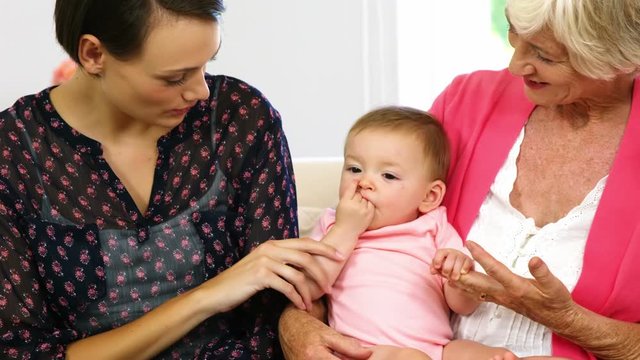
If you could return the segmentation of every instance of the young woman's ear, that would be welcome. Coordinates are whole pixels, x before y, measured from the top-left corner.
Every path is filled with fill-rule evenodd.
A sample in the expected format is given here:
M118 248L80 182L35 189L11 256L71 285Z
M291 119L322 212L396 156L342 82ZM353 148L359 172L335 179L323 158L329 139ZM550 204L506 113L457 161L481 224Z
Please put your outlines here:
M99 77L102 73L104 65L104 49L99 39L92 35L86 34L80 38L78 50L78 55L80 63L86 72L92 75Z
M446 186L444 182L440 180L435 180L429 184L425 196L419 206L420 213L426 213L438 207L442 202L444 195L446 191Z

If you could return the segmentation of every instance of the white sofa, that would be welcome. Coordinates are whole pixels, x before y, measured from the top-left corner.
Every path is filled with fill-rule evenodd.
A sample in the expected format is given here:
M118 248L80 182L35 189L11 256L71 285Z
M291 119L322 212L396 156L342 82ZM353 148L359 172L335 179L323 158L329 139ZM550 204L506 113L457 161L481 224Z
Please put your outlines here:
M327 207L335 207L338 202L338 192L343 159L340 157L326 157L322 158L293 158L293 164L296 183L298 202L298 211L300 231L301 238L308 235L318 218Z

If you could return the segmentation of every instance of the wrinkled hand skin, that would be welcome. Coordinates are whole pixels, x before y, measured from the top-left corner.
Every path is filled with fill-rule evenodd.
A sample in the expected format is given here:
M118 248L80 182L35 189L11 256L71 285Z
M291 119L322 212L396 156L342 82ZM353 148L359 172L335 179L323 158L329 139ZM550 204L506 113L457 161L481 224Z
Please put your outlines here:
M292 306L287 307L280 318L279 329L280 341L286 360L307 360L368 359L371 355L371 351L363 347L354 339L341 335L318 319L324 318L325 308L321 301L316 301L310 313L303 311Z
M529 270L534 279L520 277L513 273L503 264L494 258L480 246L472 241L467 241L466 245L473 257L485 271L487 275L474 271L462 275L454 285L478 297L482 294L486 294L485 300L504 306L533 320L547 327L553 332L580 346L600 359L640 359L640 324L611 319L591 311L574 302L569 291L559 279L553 275L541 258L533 257L529 262Z
M478 245L469 240L466 245L474 258L485 271L487 275L473 271L462 275L455 285L475 295L486 294L485 300L504 306L543 324L552 329L561 329L567 326L566 322L575 317L577 306L573 301L568 290L549 270L542 260L536 257L532 258L529 263L529 268L534 279L524 278L513 273L503 264L494 258Z

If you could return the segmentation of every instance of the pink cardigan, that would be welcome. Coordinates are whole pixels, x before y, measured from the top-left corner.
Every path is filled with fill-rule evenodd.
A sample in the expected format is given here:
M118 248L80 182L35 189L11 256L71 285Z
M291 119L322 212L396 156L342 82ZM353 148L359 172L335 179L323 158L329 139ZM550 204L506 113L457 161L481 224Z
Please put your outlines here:
M534 107L524 94L522 79L503 71L482 71L457 77L434 102L431 112L442 121L450 137L452 148L452 157L447 192L444 204L448 209L449 220L465 239L493 180ZM640 86L634 86L631 112L626 130L609 176L587 240L582 274L572 294L573 299L579 304L604 316L631 322L640 322ZM596 359L573 343L553 334L553 355L568 357L572 359Z

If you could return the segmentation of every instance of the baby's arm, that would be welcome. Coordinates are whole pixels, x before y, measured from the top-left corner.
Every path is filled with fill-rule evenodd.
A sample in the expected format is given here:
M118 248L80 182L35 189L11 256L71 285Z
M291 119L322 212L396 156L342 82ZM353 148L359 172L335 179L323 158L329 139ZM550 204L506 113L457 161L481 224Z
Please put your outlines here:
M360 235L365 231L373 219L374 209L373 205L367 200L363 198L357 190L357 184L354 182L343 194L336 209L336 216L335 223L321 240L322 241L332 246L346 258L342 261L338 262L322 256L314 256L315 261L318 261L325 271L327 275L327 284L317 284L311 280L307 279L313 299L317 299L325 293L322 289L330 289L340 273L349 256L350 256Z
M461 274L466 274L474 269L474 261L468 256L458 250L447 248L442 248L437 250L431 265L431 273L442 276L446 281L444 287L444 294L446 302L453 311L461 315L467 315L473 312L478 306L480 302L470 296L465 292L455 286L455 282L459 279Z

